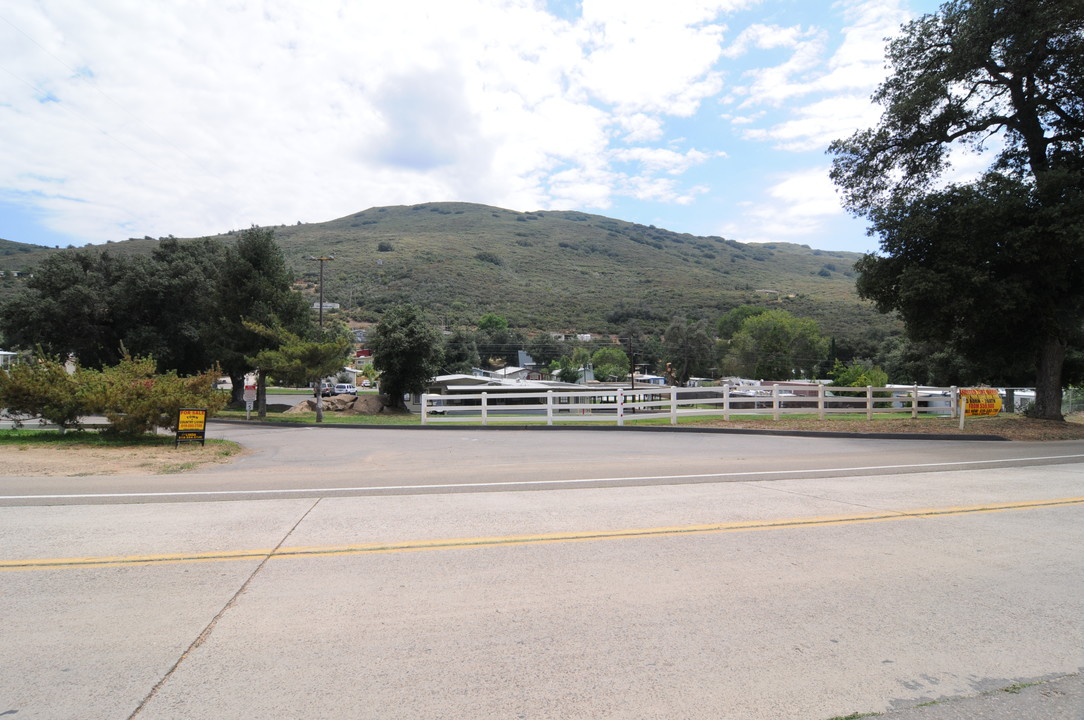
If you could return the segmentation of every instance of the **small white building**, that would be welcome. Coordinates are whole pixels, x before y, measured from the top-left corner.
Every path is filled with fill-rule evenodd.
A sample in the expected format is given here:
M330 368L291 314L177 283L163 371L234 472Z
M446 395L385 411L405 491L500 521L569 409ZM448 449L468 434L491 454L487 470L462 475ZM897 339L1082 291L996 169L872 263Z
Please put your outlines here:
M8 370L14 363L15 358L17 354L13 352L0 350L0 370Z

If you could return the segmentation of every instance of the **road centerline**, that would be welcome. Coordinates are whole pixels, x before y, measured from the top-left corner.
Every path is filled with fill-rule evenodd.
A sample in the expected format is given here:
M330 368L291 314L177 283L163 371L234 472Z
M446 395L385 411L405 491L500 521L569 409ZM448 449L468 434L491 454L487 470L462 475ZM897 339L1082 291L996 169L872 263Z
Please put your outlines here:
M1084 504L1084 496L1054 499L906 510L737 522L590 531L365 543L335 546L299 547L278 547L271 549L205 553L12 560L0 561L0 572L58 569L97 568L138 565L155 565L261 559L261 565L276 559L301 558L514 546L520 545L647 538L822 527L875 522L941 518L986 513L1050 509Z

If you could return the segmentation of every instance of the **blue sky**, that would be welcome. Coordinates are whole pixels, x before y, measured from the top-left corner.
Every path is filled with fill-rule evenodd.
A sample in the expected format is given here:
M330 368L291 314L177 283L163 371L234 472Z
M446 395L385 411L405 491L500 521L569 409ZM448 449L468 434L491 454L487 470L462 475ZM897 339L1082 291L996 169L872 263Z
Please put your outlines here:
M478 0L353 0L130 3L123 0L9 0L0 12L0 238L49 245L79 245L151 235L201 236L249 226L332 220L373 206L443 201L477 202L519 210L575 209L699 235L718 235L744 242L793 242L827 250L876 250L861 221L843 213L827 176L826 144L876 122L877 110L867 99L884 76L883 41L903 23L938 6L930 0Z

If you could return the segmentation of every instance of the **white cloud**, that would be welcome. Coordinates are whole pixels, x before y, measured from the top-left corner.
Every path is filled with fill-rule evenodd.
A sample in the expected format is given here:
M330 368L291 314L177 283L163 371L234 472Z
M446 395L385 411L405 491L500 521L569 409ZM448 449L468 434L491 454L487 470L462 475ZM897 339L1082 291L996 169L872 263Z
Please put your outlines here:
M651 195L663 202L685 203L690 194L674 176L703 161L696 150L649 147L664 140L665 118L690 115L721 87L718 63L726 13L751 4L748 0L700 0L666 8L648 1L584 0L581 19L573 23L551 16L530 0L293 3L285 0L194 4L177 0L133 4L116 0L13 0L0 23L0 60L9 73L0 73L0 154L0 197L44 209L53 229L99 242L134 235L196 235L249 225L335 218L374 205L462 198L526 209L575 202L603 208L617 195L640 196L660 174L666 181ZM637 161L644 181L634 183L609 165Z
M726 224L722 229L721 233L747 242L795 241L815 235L822 230L827 221L844 215L835 189L828 177L828 167L815 167L801 170L782 177L766 191L767 201L750 203L745 206L740 220Z
M694 149L681 153L663 148L654 148L640 147L616 151L612 154L618 161L638 163L648 170L664 172L671 175L681 174L693 166L707 161L712 155Z
M709 188L702 186L695 186L682 191L672 179L655 177L636 176L628 179L626 185L630 194L638 200L661 202L685 206L694 202L696 198L709 192Z
M779 149L802 152L826 147L828 143L876 122L880 111L868 100L877 85L885 78L884 59L885 38L894 35L909 16L902 6L902 0L846 0L840 3L845 24L840 33L838 47L830 53L828 33L818 28L793 28L753 27L738 37L734 47L745 53L750 48L784 47L792 51L782 64L751 70L747 75L750 82L737 90L743 108L766 106L778 108L789 102L787 113L790 117L771 126L747 129L742 135L748 139L773 141ZM804 104L796 104L797 100L812 97Z
M773 141L777 149L796 152L823 150L833 141L847 135L856 128L872 126L879 118L879 111L866 97L841 95L814 102L795 109L792 113L797 116L768 128L752 128L745 131L742 136L752 140ZM736 118L733 123L740 124Z
M676 4L663 4L650 0L584 0L582 25L588 33L587 55L577 74L577 81L592 95L624 112L661 112L681 116L690 116L704 99L718 93L722 82L720 74L712 69L720 56L725 25L713 21L719 14L749 4L732 0L687 2Z
M642 113L638 113L617 117L617 123L626 133L623 139L626 143L657 141L663 137L663 128L662 121L656 117L652 117Z
M779 61L749 70L742 78L742 84L731 88L727 100L738 109L726 116L737 136L786 154L821 154L831 142L877 123L881 110L868 99L886 76L884 53L886 38L897 34L900 26L913 16L905 6L921 0L843 0L834 4L842 16L843 26L833 33L828 26L753 26L738 36L727 52L751 59L766 51ZM809 161L795 160L804 166L778 175L740 206L741 218L725 223L722 232L746 241L761 242L782 241L814 243L821 247L839 247L843 240L831 237L832 231L847 226L847 233L861 225L847 217L825 166L809 167ZM870 239L849 241L854 250L869 250Z
M731 58L741 57L753 49L762 50L780 48L794 48L807 39L809 31L796 26L787 27L759 24L753 24L742 31L724 51L724 55Z
M559 209L581 207L604 209L611 206L615 176L605 171L575 168L563 171L550 176L550 192L553 200L546 206L550 209Z

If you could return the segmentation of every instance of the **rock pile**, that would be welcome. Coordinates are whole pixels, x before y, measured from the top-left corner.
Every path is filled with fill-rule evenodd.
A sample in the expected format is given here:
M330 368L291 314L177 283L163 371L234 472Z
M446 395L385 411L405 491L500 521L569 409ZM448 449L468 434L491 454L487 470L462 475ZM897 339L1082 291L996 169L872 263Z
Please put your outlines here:
M386 403L386 397L382 395L367 394L362 396L346 395L339 395L323 398L322 403L323 411L357 415L370 415L388 411ZM316 412L316 405L314 397L302 401L284 412L284 414L293 414Z

